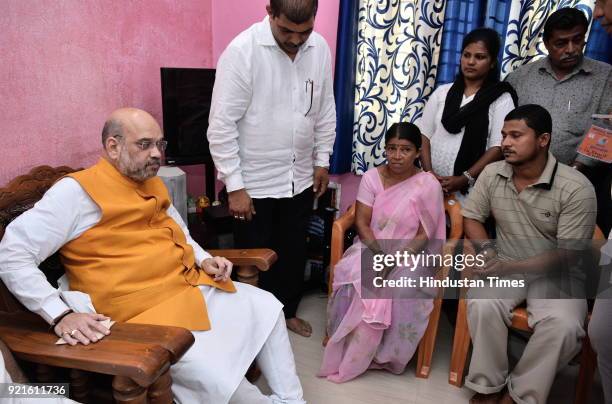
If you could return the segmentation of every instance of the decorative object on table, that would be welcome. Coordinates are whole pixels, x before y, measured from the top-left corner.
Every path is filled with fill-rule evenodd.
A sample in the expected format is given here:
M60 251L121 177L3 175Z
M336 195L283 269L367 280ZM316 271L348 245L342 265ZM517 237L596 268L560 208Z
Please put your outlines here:
M200 214L203 210L211 205L210 202L209 198L205 196L201 196L197 198L196 207L196 212Z
M181 216L184 222L187 223L187 202L186 179L186 173L178 167L163 166L158 170L158 175L162 180L168 189L168 190L172 203Z

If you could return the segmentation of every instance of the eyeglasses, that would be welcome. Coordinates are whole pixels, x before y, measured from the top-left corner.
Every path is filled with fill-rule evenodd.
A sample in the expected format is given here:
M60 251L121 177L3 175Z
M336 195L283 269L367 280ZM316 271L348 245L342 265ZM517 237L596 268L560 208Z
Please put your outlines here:
M165 151L168 145L168 141L164 140L154 141L156 142L154 142L150 140L145 139L135 142L135 143L140 150L145 151L150 150L153 146L157 147L158 150L162 152ZM119 139L123 139L123 135L115 135L114 138Z
M135 143L142 151L146 151L151 149L154 145L158 150L162 152L166 150L168 143L168 141L164 140L159 140L154 142L149 140L140 140Z

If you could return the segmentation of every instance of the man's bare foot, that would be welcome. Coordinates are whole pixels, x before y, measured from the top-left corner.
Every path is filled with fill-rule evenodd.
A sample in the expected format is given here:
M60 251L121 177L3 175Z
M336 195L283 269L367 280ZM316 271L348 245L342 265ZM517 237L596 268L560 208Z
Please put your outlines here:
M498 404L501 396L501 392L496 392L498 393L489 394L477 393L470 399L469 403L472 404Z
M306 321L296 317L292 317L294 318L286 319L286 324L288 329L302 336L306 337L310 337L312 333L312 328L310 324Z
M507 390L504 395L501 398L499 402L499 404L515 404L515 402L510 395L510 394Z

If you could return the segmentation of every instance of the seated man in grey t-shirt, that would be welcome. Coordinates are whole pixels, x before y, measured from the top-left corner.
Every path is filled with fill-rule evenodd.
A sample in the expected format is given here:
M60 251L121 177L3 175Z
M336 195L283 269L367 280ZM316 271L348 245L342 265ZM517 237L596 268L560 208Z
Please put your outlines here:
M553 250L538 250L538 245L557 245L561 248L571 250L581 241L591 239L595 228L596 204L593 187L582 174L561 163L548 151L551 139L552 121L550 114L542 106L530 104L518 107L506 116L502 132L502 150L505 160L489 164L480 175L462 210L466 238L476 241L488 239L484 224L489 215L495 218L498 250L492 243L482 242L479 249L489 260L481 272L487 276L511 277L538 273L543 267L558 268L563 266L562 255ZM468 322L473 344L473 352L466 386L477 392L471 402L534 403L545 403L557 370L567 364L580 350L587 307L585 299L542 299L543 295L533 296L535 281L526 287L507 290L501 295L486 299L468 299ZM517 365L510 372L507 355L508 328L512 319L512 309L526 301L530 324L534 331ZM532 254L522 255L520 246L529 240Z
M544 27L543 42L549 54L545 57L520 67L505 78L515 89L518 96L519 105L530 104L539 104L548 110L553 120L553 136L551 140L550 151L559 162L572 166L583 172L593 184L597 192L598 210L597 224L606 234L612 225L612 216L605 213L612 210L610 195L610 166L576 153L577 149L591 124L591 115L612 113L612 67L608 64L585 57L583 51L585 46L588 21L583 12L573 8L562 8L549 15Z

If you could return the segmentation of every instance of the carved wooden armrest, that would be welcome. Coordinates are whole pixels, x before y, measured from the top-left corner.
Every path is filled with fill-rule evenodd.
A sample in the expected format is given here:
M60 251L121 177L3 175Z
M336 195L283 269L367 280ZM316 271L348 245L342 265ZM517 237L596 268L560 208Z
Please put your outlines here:
M261 249L227 249L207 250L212 255L225 257L237 267L235 273L238 281L258 287L259 271L267 271L277 261L277 255L273 250L263 248Z
M0 314L0 336L16 357L39 364L75 369L128 378L144 388L150 386L168 370L171 364L175 362L187 351L194 341L193 335L187 330L181 328L121 323L115 323L110 334L97 343L86 345L54 345L58 338L44 321L31 313L19 313L17 314Z
M277 261L277 254L272 250L263 248L261 249L224 249L208 250L209 253L214 256L221 256L226 258L232 262L235 266L256 266L259 271L266 271Z

